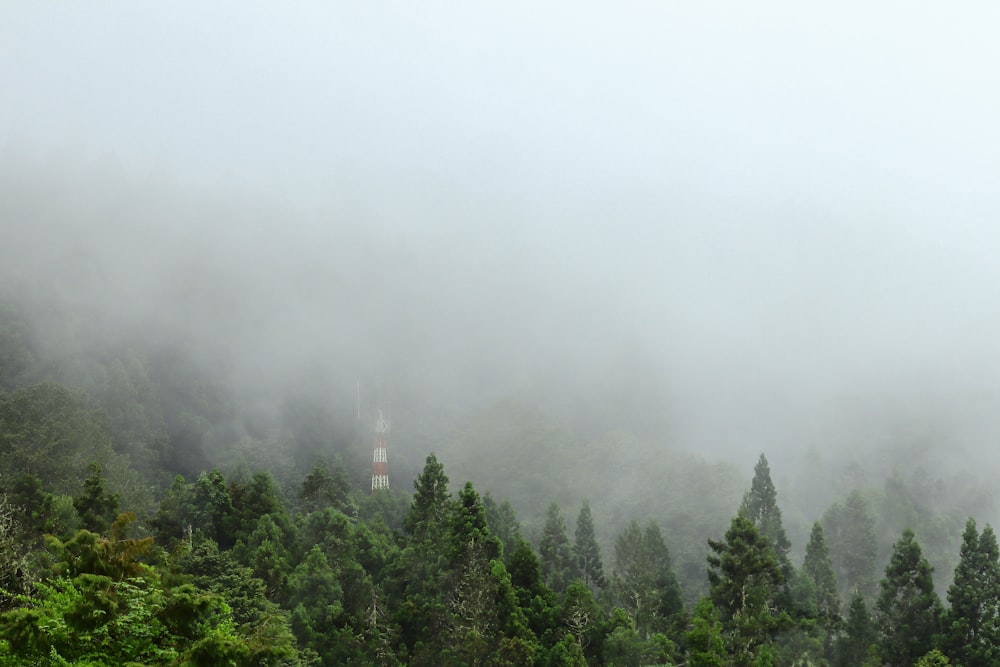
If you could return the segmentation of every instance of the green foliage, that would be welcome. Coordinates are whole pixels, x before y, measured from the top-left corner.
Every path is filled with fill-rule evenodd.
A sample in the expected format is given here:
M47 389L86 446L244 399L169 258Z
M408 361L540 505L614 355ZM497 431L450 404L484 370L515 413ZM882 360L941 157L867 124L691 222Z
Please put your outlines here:
M836 577L825 541L823 527L817 521L813 526L809 542L807 546L802 569L802 575L810 578L815 588L816 604L816 616L821 622L823 626L832 631L837 631L842 621L841 608Z
M237 516L223 476L218 470L200 473L195 482L191 504L194 513L191 518L195 530L218 543L220 548L227 549L232 548L236 541Z
M545 525L538 549L543 576L547 584L553 591L560 593L564 592L572 581L580 575L574 554L566 532L566 524L558 505L554 501L548 508Z
M20 512L18 508L11 504L5 494L0 493L0 610L8 609L11 595L27 593L34 578L30 548L31 542L18 516Z
M686 635L686 641L688 648L688 660L687 664L691 667L724 667L727 663L723 633L724 629L710 597L701 599L695 607L692 619L691 628Z
M106 465L115 460L103 413L88 404L86 398L54 383L46 383L22 388L10 394L0 393L0 479L14 479L26 475L37 477L45 489L52 493L69 494L77 491L80 480L86 477L89 463L96 462Z
M778 631L788 625L790 618L778 611L775 601L779 589L784 583L784 575L769 540L761 534L749 519L740 514L733 519L724 541L708 541L713 554L708 557L709 569L710 595L726 630L727 648L737 665L751 665L761 647Z
M844 502L835 504L824 514L822 522L825 537L839 587L839 596L845 600L859 590L866 600L873 600L876 592L875 579L877 551L875 521L863 496L859 491L853 490Z
M941 604L933 588L932 573L933 569L923 556L913 531L906 529L895 546L883 580L880 584L881 591L876 606L878 613L877 622L880 633L880 647L883 660L892 667L909 667L919 658L930 650L940 629Z
M350 499L350 486L346 469L340 456L336 456L331 466L318 465L309 473L303 481L299 494L303 511L310 512L331 507L345 513L352 514L356 512Z
M658 525L651 522L644 531L633 520L615 542L615 570L612 579L611 588L614 601L629 614L640 637L645 639L657 632L666 631L670 624L682 611L683 605L677 580L672 568L672 561Z
M592 515L588 501L584 499L577 520L574 538L573 551L577 561L577 566L584 584L596 590L603 589L607 584L599 546L596 539Z
M949 667L951 664L948 658L938 649L932 649L915 663L915 667ZM972 665L981 663L959 663L963 665Z
M858 592L853 597L850 604L843 634L837 640L835 644L833 664L837 667L851 667L862 664L876 649L875 645L878 638L877 629L868 610L863 596Z
M783 575L784 582L777 601L787 609L788 603L786 586L792 583L792 568L789 553L791 545L783 527L781 510L777 503L777 493L771 478L769 465L763 452L755 466L755 472L750 488L744 496L739 512L749 519L771 546Z
M755 468L755 472L750 488L744 496L739 512L749 519L763 536L767 538L780 562L786 560L790 544L782 523L781 511L777 504L777 493L770 474L770 468L765 455L761 454Z
M498 505L490 494L486 493L483 497L483 503L486 510L487 520L491 533L501 540L505 560L509 563L509 559L516 548L519 541L523 539L521 528L514 510L509 501L505 500Z
M1000 659L1000 555L995 534L988 524L979 535L974 520L970 518L967 522L960 554L960 559L947 595L950 607L944 617L944 633L943 646L950 657L958 664L967 667L996 664Z
M77 664L81 665L170 664L200 665L247 664L264 665L297 664L297 654L290 635L273 626L254 630L249 638L237 632L229 607L220 597L203 592L191 585L167 586L157 569L138 560L151 548L151 539L126 539L123 533L131 517L124 515L114 522L107 538L82 530L66 543L50 537L49 544L55 558L55 578L35 584L36 597L24 599L21 607L0 614L0 639L7 643L12 657L24 664L53 665Z
M80 494L74 498L73 505L80 519L82 529L98 532L105 532L116 515L119 507L119 496L115 494L107 494L105 490L102 467L97 462L92 462L88 467L89 476L84 480L83 488Z
M183 476L177 475L166 492L149 524L158 543L168 549L173 550L185 536L189 536L193 531L193 525L195 510L193 505L194 499L193 486L186 482Z

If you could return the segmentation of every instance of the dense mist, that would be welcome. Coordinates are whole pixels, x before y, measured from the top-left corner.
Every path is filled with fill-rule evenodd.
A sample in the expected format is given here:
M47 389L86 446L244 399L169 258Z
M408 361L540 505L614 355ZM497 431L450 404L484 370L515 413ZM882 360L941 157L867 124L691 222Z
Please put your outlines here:
M125 349L179 356L239 408L219 412L238 441L242 429L266 429L298 401L320 410L331 429L329 449L355 453L362 467L370 454L366 422L376 383L391 397L393 470L405 488L431 450L457 466L452 480L473 479L508 495L539 470L553 496L571 506L587 495L626 498L649 461L657 471L678 456L731 464L737 472L721 502L737 500L760 451L768 452L779 489L802 509L789 531L800 537L828 504L854 484L878 484L896 471L965 489L953 505L993 521L995 504L977 493L997 472L1000 312L997 295L1000 199L996 8L979 7L993 22L946 6L901 14L867 7L818 15L791 3L538 8L523 2L485 9L444 3L412 8L318 3L293 9L227 4L120 5L104 10L33 3L5 9L0 31L0 217L0 294L28 315L30 348L62 382L87 388L86 359ZM527 444L512 470L489 465L500 450ZM512 420L532 435L503 434Z

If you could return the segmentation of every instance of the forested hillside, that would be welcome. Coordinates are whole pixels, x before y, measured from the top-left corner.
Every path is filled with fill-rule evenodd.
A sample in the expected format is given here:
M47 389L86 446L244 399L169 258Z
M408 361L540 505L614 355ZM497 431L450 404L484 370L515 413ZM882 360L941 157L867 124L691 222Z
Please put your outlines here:
M589 438L527 403L509 399L434 426L425 419L412 443L403 428L394 431L390 447L391 490L369 493L371 429L348 411L332 411L306 392L289 392L267 413L256 412L180 347L138 339L104 344L86 336L86 323L64 318L60 335L77 346L48 348L32 303L23 293L7 292L0 329L0 511L1 664L410 664L609 665L976 664L1000 639L990 634L1000 612L1000 569L995 535L981 514L991 512L990 495L973 483L958 489L916 467L882 475L854 464L791 473L801 485L788 493L763 454L749 479L733 464L653 443L623 429ZM424 467L406 470L422 436ZM49 318L69 307L54 300ZM815 451L804 463L823 467ZM816 497L831 499L817 510Z
M1000 67L1000 6L994 3L556 2L66 2L0 2L0 667L526 666L537 667L997 667L1000 663L1000 493L1000 291Z

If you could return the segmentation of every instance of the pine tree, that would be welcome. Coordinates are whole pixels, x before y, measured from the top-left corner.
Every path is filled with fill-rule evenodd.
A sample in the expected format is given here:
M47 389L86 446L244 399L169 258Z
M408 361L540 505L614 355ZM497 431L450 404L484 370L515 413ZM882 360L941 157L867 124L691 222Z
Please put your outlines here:
M546 582L552 590L558 593L564 593L569 585L579 574L566 531L566 525L558 506L554 501L548 509L542 538L539 547L539 555L543 575Z
M946 595L951 606L945 617L944 647L949 657L964 667L981 667L1000 663L1000 556L995 535L988 524L979 535L974 519L969 518L964 532L960 555L960 561L955 570L953 582Z
M791 583L792 568L789 553L791 545L783 527L781 511L777 504L777 492L772 481L768 461L762 452L755 467L755 472L750 488L744 496L739 512L747 517L768 541L774 552L786 583Z
M849 606L844 632L836 642L833 663L836 667L857 667L863 664L874 650L877 639L877 631L872 618L867 609L864 598L859 592L854 595Z
M876 594L876 572L877 544L875 530L875 522L861 493L855 489L848 496L845 502L835 504L825 513L822 521L824 533L839 586L840 598L846 600L856 589L870 602Z
M788 624L788 615L778 611L775 599L785 582L783 572L768 539L762 535L746 516L739 514L733 520L723 542L709 540L709 547L713 553L708 556L710 596L726 628L729 650L737 665L751 665L759 649L777 631Z
M634 519L615 542L615 570L612 582L612 591L616 603L629 614L641 639L648 639L654 632L665 632L673 619L684 609L677 579L672 567L672 560L658 525L652 521L643 532Z
M444 471L443 465L439 463L434 454L430 454L427 458L422 472L414 482L415 492L410 510L404 521L404 528L415 541L431 538L445 523L449 510L448 478Z
M108 530L117 513L119 506L119 496L115 494L106 494L105 490L102 466L95 462L88 465L89 476L85 479L81 493L73 499L73 505L80 519L82 528L93 532L102 533Z
M404 582L403 599L395 608L403 642L415 652L420 646L419 657L415 654L411 664L431 664L433 651L438 647L439 636L448 623L447 610L444 599L453 553L450 537L450 525L454 504L448 489L448 479L441 464L432 453L427 457L424 469L414 482L415 493L408 513L404 520L404 528L409 536L406 546L400 553L398 566L402 570L398 576Z
M907 529L893 548L893 552L880 585L881 591L877 602L878 620L882 658L891 667L909 667L932 648L935 636L940 630L941 604L933 589L932 568L925 558L912 530Z
M836 631L842 623L841 608L836 577L825 541L822 525L817 521L813 526L803 565L803 573L811 578L815 585L817 614L823 626L829 631Z
M573 550L576 557L579 570L584 584L594 589L603 589L607 583L604 572L600 549L595 537L593 520L588 500L584 500L577 520Z

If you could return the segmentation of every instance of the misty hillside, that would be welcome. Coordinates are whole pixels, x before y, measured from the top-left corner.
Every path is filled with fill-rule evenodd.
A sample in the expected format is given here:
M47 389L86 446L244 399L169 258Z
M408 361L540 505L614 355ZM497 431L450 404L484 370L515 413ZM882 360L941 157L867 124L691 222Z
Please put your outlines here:
M824 8L788 3L398 5L306 2L286 7L184 1L162 5L11 3L0 16L0 356L0 665L822 665L991 665L1000 627L1000 556L992 526L999 520L1000 367L996 248L1000 247L997 8L985 5L890 8L852 2ZM375 428L381 417L390 425L384 450Z

